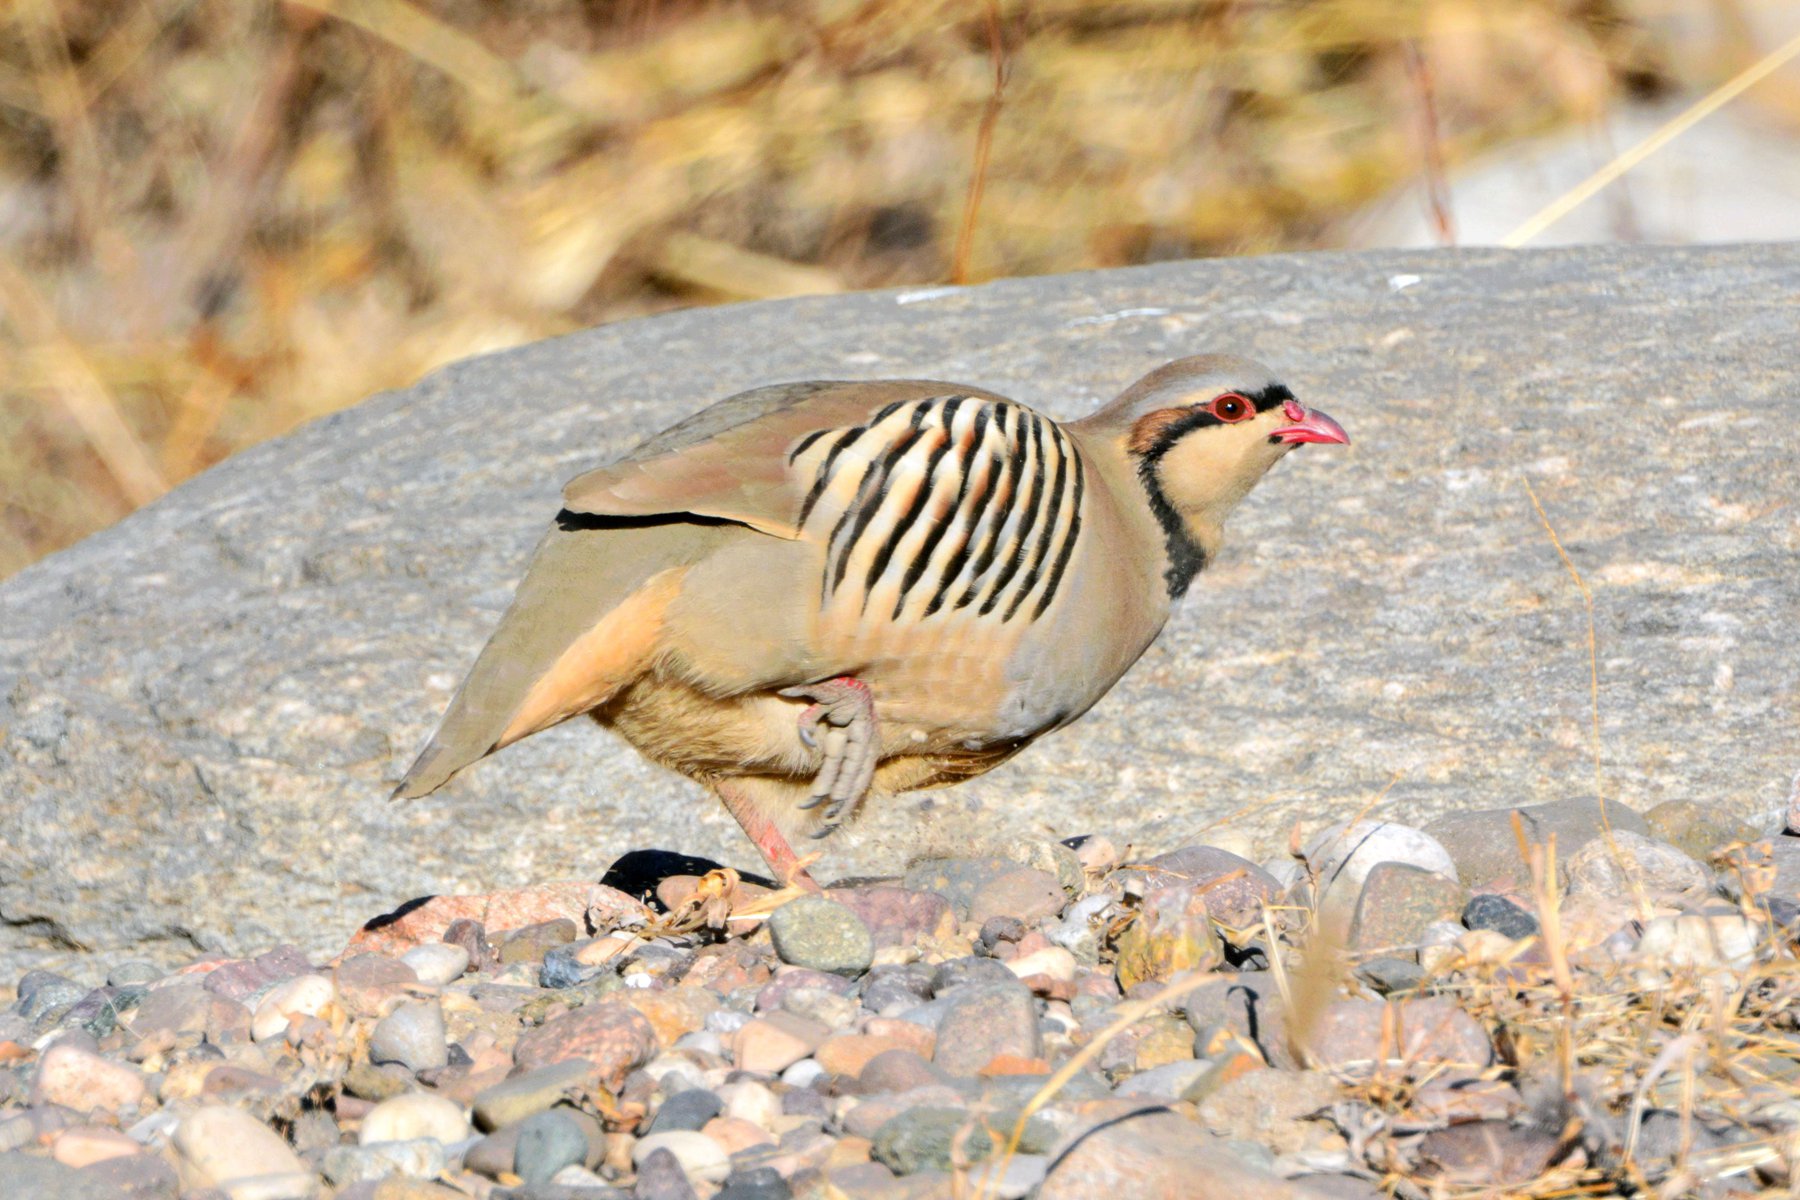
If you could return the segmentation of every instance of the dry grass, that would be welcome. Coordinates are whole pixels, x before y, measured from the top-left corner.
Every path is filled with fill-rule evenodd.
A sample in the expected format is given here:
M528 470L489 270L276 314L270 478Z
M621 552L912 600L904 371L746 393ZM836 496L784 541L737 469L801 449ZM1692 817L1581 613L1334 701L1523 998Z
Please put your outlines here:
M610 319L695 303L1324 245L1337 218L1389 187L1499 141L1592 115L1624 90L1651 86L1661 71L1655 46L1607 0L1118 0L757 3L547 0L13 0L0 22L0 576L105 524L230 452L452 359Z

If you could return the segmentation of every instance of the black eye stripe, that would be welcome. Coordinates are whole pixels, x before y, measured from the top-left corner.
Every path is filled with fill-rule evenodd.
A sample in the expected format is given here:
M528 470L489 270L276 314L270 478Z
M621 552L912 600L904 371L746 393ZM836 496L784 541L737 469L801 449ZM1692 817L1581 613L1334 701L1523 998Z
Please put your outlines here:
M1201 428L1221 426L1237 422L1227 422L1214 415L1209 404L1196 405L1180 418L1163 429L1150 447L1141 453L1142 461L1154 463L1162 458L1172 447L1189 433ZM1237 393L1254 405L1256 412L1265 412L1294 398L1292 391L1282 384L1273 384L1253 393Z

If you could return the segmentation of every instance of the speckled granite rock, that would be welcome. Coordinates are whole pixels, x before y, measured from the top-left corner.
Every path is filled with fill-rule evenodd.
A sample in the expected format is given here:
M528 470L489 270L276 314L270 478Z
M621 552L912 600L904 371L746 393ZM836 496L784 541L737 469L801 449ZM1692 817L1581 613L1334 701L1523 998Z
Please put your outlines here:
M1228 549L1135 672L1087 718L982 781L896 803L829 845L822 871L897 873L910 853L962 852L1102 828L1129 829L1160 850L1248 803L1271 852L1295 818L1346 817L1401 771L1379 816L1418 822L1444 811L1550 800L1592 789L1583 607L1524 494L1529 479L1596 593L1606 788L1631 806L1700 797L1755 814L1782 804L1800 760L1794 641L1773 635L1800 605L1800 511L1793 503L1800 365L1793 352L1800 246L1280 256L689 312L617 325L470 362L236 457L116 527L24 571L0 590L0 973L130 945L164 961L200 948L325 947L358 914L428 892L487 892L541 878L599 877L593 847L656 843L754 866L753 856L719 807L581 722L514 748L427 800L394 806L384 798L501 610L564 480L715 398L757 383L801 377L923 375L986 384L1063 416L1084 412L1156 362L1224 347L1262 357L1356 437L1349 454L1296 454L1256 492L1234 523Z

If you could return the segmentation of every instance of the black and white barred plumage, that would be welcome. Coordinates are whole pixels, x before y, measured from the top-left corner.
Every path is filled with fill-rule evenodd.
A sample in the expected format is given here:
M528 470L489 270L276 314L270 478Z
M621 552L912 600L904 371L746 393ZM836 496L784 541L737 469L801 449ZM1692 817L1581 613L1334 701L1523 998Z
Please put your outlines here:
M968 613L1002 622L1040 619L1057 595L1081 533L1086 470L1075 444L1056 423L1020 405L964 394L887 404L862 425L814 432L795 443L788 460L806 486L798 521L802 535L826 545L820 600L823 607L849 605L865 619L928 621L942 614Z

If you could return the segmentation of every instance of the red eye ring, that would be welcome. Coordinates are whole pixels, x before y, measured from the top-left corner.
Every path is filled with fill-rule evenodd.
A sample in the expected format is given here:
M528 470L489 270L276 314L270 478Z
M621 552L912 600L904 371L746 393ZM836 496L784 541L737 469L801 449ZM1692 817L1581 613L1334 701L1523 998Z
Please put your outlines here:
M1234 423L1246 420L1256 415L1256 408L1249 398L1239 393L1229 392L1216 397L1207 408L1210 413L1222 422Z

